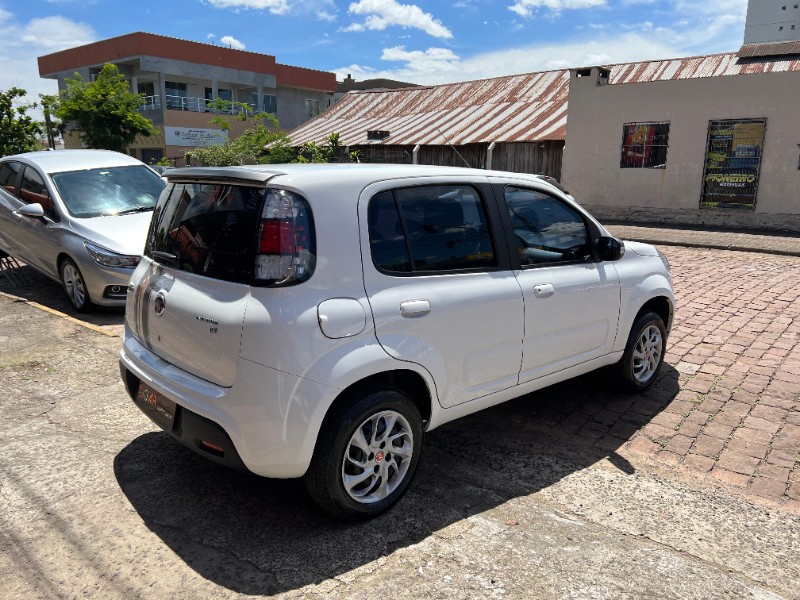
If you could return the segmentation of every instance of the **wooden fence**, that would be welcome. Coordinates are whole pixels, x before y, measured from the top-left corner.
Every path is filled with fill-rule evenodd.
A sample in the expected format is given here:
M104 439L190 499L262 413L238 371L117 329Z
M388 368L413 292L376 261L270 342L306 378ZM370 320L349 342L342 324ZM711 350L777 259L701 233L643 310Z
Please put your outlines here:
M534 174L545 174L560 181L564 141L545 141L541 142L497 143L493 151L492 160L492 169ZM481 168L486 168L488 144L469 144L456 146L421 146L418 155L419 164ZM366 146L352 146L349 151L359 150L359 161L370 163L392 163L411 164L414 146L408 145L376 145Z

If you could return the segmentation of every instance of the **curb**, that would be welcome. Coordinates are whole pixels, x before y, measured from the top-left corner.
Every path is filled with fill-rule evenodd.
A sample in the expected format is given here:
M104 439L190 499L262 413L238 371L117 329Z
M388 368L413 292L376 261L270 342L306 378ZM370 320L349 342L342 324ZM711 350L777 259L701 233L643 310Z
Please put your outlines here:
M119 337L118 335L101 327L81 320L73 317L62 312L32 301L4 292L0 292L0 297L6 298L14 302L23 303L78 325L100 334L110 337Z
M766 248L762 247L758 248L744 246L684 241L667 240L652 238L645 238L638 236L623 236L624 239L651 244L695 248L702 248L754 253L796 257L800 256L800 251L786 250L775 248Z

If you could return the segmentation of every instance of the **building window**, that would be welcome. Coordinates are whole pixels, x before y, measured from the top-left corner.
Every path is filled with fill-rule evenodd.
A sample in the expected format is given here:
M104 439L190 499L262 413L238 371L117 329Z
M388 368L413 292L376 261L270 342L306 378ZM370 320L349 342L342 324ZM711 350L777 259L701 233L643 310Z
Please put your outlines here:
M233 102L233 94L231 89L218 88L218 93L216 97L224 101L229 102ZM213 88L209 87L205 87L205 99L209 102L215 100L215 98L213 95Z
M272 114L277 114L277 100L275 95L266 94L262 94L263 104L259 112L264 112ZM258 96L257 92L252 92L252 99L251 103L253 107L258 107Z
M755 209L764 139L766 128L766 118L710 121L709 124L700 208Z
M155 94L155 90L154 83L150 81L143 82L138 82L137 87L137 93L146 97L152 98Z
M166 104L167 108L179 110L188 110L187 97L187 87L186 83L167 81L165 82Z
M666 166L670 122L634 122L624 124L620 168L665 168Z
M306 99L305 102L306 112L306 116L310 118L311 117L316 117L319 113L319 101L314 99Z

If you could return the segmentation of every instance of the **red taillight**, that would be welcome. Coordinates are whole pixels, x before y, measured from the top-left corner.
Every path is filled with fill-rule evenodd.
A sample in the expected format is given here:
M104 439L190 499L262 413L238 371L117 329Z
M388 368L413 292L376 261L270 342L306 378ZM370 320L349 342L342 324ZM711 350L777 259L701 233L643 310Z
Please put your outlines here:
M261 222L261 230L259 248L259 254L287 255L295 254L295 224L291 221L285 221L266 219Z
M268 190L262 210L255 267L255 281L260 284L277 285L290 285L304 281L310 277L315 265L313 226L309 207L305 199L292 192L274 189Z

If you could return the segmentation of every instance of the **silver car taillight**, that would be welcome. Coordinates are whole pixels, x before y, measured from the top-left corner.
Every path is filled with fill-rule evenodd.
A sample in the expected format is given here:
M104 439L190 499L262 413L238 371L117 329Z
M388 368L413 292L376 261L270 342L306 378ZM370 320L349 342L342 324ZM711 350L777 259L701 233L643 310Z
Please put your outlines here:
M312 275L315 264L314 233L313 222L308 204L302 197L289 191L272 189L267 192L259 226L258 245L255 268L255 279L257 284L268 285L290 285L305 281Z

